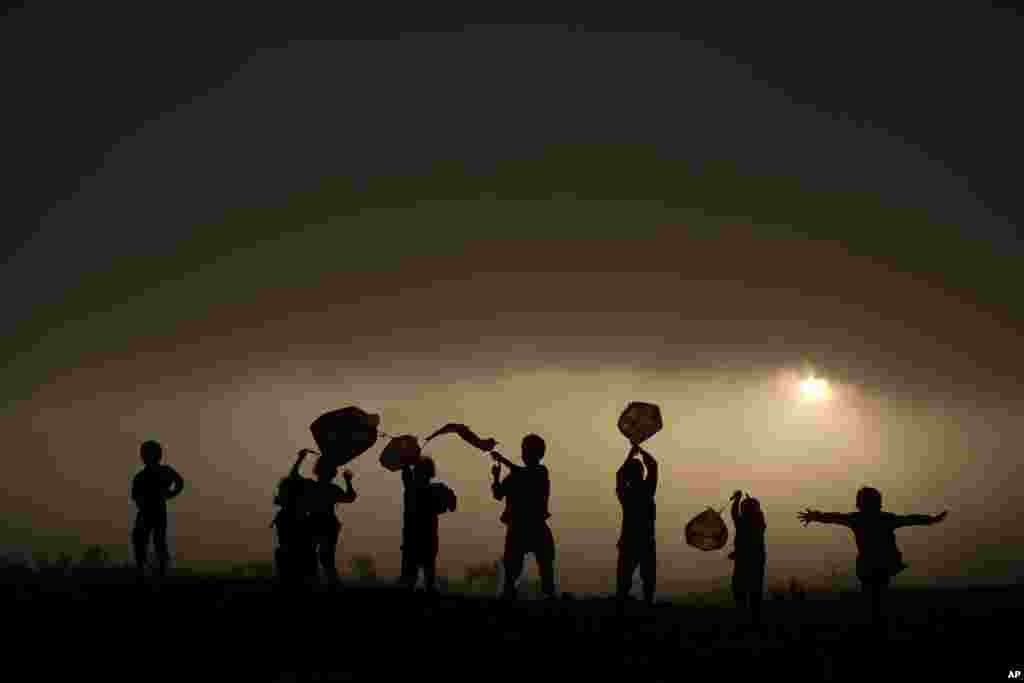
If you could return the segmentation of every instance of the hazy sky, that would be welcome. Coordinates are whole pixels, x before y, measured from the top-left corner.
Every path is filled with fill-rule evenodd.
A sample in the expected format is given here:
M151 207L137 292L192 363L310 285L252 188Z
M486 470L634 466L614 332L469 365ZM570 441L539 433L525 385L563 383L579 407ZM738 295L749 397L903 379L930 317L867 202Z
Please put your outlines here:
M380 414L386 432L424 435L448 421L465 422L513 455L528 431L546 437L563 589L611 586L620 518L612 476L628 448L614 422L631 399L659 402L667 427L648 444L664 471L658 495L659 570L664 581L703 581L732 571L724 553L702 553L680 542L685 521L739 488L760 496L768 519L769 575L820 574L831 561L849 569L856 550L848 531L798 525L802 507L851 510L857 486L873 483L894 512L951 513L943 526L901 531L898 540L911 567L903 580L967 576L990 580L1020 577L1024 534L1006 523L1024 513L1014 482L1024 398L1017 274L1022 256L1014 212L993 165L1021 146L1003 93L961 73L940 86L933 72L956 60L929 43L905 50L883 41L874 61L851 65L832 52L795 70L791 56L752 44L743 51L683 41L673 34L611 34L536 27L475 29L453 34L406 34L400 41L297 43L270 49L203 48L191 57L133 43L122 57L93 54L91 70L21 42L22 55L51 86L45 98L27 97L37 81L22 73L21 147L27 181L0 278L8 298L3 350L3 544L57 548L72 541L105 544L126 555L132 512L127 492L142 439L157 438L188 485L172 506L174 547L187 560L269 559L272 488L300 448L314 445L307 425L322 412L353 403ZM441 571L458 576L464 564L495 559L503 546L502 505L490 498L488 460L452 436L431 443L440 474L459 493L459 511L441 520ZM353 552L372 552L384 573L398 572L400 479L377 464L382 444L353 463L358 502L338 508L344 525L341 563ZM837 396L827 405L803 405L791 389L809 366L834 382ZM976 74L1009 74L999 33L971 59ZM966 92L992 116L934 103L944 87L953 102ZM62 150L50 176L27 163ZM963 138L991 141L1004 136L984 159Z

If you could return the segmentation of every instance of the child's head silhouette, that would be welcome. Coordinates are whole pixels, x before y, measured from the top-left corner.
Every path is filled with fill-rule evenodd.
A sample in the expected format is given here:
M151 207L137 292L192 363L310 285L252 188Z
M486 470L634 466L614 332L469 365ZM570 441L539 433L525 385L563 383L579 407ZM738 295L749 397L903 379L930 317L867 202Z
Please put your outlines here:
M740 518L741 523L751 528L765 528L765 517L762 509L759 500L748 496L740 505Z
M630 486L638 483L643 480L644 472L643 466L637 459L630 459L623 467L623 478L625 485Z
M740 505L740 514L745 516L748 515L757 515L762 514L760 503L756 498L747 497Z
M436 467L432 458L428 457L421 457L414 467L415 476L422 481L429 481L436 476Z
M522 458L525 463L530 466L538 464L543 458L545 454L546 444L541 436L534 434L529 434L523 438L522 445Z
M321 481L331 481L337 476L338 470L338 465L324 457L322 455L315 464L313 472L317 479Z
M158 465L162 458L162 447L157 441L149 440L142 443L140 449L141 459L146 466Z
M879 512L882 507L882 495L878 490L872 487L865 486L858 490L856 498L856 505L858 509L863 512Z

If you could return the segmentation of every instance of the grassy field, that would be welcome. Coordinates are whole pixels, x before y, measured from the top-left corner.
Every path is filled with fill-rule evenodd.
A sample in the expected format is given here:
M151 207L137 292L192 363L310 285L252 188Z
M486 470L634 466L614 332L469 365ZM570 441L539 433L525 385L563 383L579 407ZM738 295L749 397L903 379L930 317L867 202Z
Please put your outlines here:
M317 588L298 594L282 594L269 579L219 576L173 576L159 586L136 584L130 572L114 568L88 572L5 572L3 585L7 622L16 626L6 640L10 661L44 646L50 657L31 656L36 678L50 679L43 669L67 667L82 677L91 670L103 680L387 680L414 675L418 680L531 681L563 680L583 676L588 680L747 680L782 676L781 680L1004 680L1024 663L1019 631L1024 595L1022 587L950 590L905 590L892 592L889 625L883 633L867 629L859 593L807 593L805 600L766 600L763 627L751 630L727 603L701 602L697 596L676 596L650 609L632 602L623 618L617 617L608 598L564 596L556 601L523 600L513 604L459 592L454 584L436 600L406 594L385 582L347 581L336 593ZM134 665L132 657L149 655L148 664Z

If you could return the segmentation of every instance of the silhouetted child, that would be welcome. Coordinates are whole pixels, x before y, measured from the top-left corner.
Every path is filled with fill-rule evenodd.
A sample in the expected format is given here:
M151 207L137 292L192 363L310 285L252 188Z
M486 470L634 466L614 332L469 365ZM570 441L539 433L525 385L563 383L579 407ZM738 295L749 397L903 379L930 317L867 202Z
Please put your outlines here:
M858 549L856 565L857 575L869 597L873 625L881 625L883 621L882 608L883 596L893 577L907 568L896 545L894 530L901 527L917 525L929 525L940 522L946 517L947 511L935 516L925 515L896 515L882 510L882 497L879 491L870 487L863 487L857 492L856 499L857 513L826 513L809 509L797 514L805 526L812 522L844 525L853 531Z
M302 448L288 476L281 480L274 498L274 504L280 507L270 527L276 528L278 542L275 557L279 579L286 585L296 585L315 576L317 571L316 560L308 523L308 511L304 503L313 481L300 475L299 470L306 456L313 452Z
M314 552L329 584L335 587L340 584L336 566L336 553L341 527L335 508L338 503L353 503L357 496L352 484L352 473L347 470L342 474L347 486L347 491L333 483L338 473L338 466L322 455L314 467L315 480L307 489L304 501L306 520Z
M655 496L658 478L658 464L651 455L634 444L630 450L625 461L616 474L616 494L623 511L622 529L618 545L619 553L617 569L617 595L620 611L630 591L634 572L639 565L645 602L649 605L653 605L656 583ZM642 454L643 464L635 458L638 453Z
M439 548L439 533L438 516L447 512L453 512L456 508L455 494L446 486L432 481L436 475L435 463L430 457L420 459L414 466L407 465L402 468L402 479L404 490L404 511L402 545L402 566L401 583L411 590L415 587L419 571L423 571L425 592L435 594L436 565Z
M165 575L169 558L167 542L167 501L179 495L184 487L184 481L178 472L168 465L161 464L163 447L156 441L147 441L141 444L140 455L145 467L132 479L131 497L137 507L137 515L132 537L136 563L140 577L144 575L149 541L152 536L157 562L157 572L160 577Z
M734 550L728 557L735 562L732 580L732 588L735 600L740 609L749 611L752 625L760 625L761 607L763 597L766 560L765 534L766 524L764 515L758 500L747 496L741 503L742 491L735 491L732 497L731 514L735 528Z
M554 561L555 549L553 536L547 521L550 517L548 506L550 495L550 482L547 468L539 463L545 455L546 444L540 436L531 434L523 438L521 450L525 467L514 464L495 451L490 452L496 463L492 468L493 483L492 490L495 500L506 500L506 508L500 520L508 526L503 559L505 574L503 595L507 600L516 597L516 584L522 571L525 555L531 551L537 560L543 592L549 598L554 598ZM511 470L504 480L499 480L502 463Z

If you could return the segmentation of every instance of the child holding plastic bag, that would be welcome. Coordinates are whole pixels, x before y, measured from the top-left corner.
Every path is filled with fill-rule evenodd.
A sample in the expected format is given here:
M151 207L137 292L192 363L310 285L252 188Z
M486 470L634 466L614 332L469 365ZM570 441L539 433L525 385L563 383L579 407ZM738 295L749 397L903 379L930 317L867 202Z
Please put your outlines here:
M436 467L432 458L422 457L413 465L405 464L401 469L404 494L402 549L402 570L400 583L410 590L414 589L420 569L424 577L424 591L431 596L436 596L436 569L439 550L439 515L456 511L457 501L454 491L442 483L433 481L436 475Z
M738 608L749 611L752 626L760 626L766 560L765 532L766 528L765 518L758 499L748 496L740 502L744 494L738 490L732 494L731 516L735 527L734 551L729 554L729 559L734 561L734 568L732 580L732 589Z
M623 511L623 522L618 546L619 554L617 569L617 609L622 610L631 587L634 572L639 566L645 604L653 606L656 583L656 563L657 559L655 531L656 511L655 497L658 479L658 463L648 452L633 444L623 464L616 473L616 494ZM642 455L643 463L635 457L638 453Z

